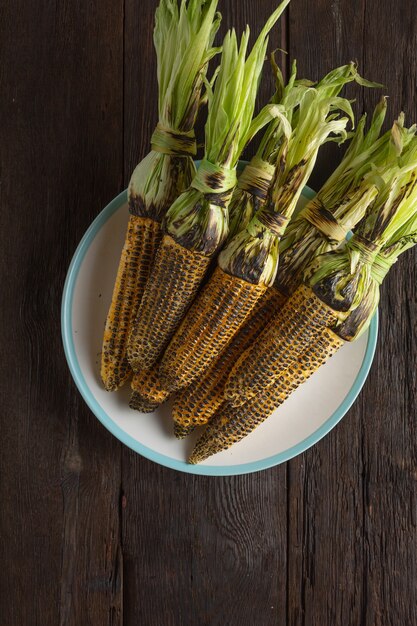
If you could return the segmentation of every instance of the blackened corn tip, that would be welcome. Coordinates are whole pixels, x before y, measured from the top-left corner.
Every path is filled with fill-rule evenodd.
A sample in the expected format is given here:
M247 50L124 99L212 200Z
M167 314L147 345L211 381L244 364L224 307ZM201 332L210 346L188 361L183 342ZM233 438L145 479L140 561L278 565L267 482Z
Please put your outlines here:
M106 391L111 393L117 391L119 387L118 386L115 382L114 380L110 380L108 379L106 380L102 379L102 380L105 390Z
M188 426L184 426L175 422L174 423L174 434L177 439L183 439L185 438L192 433L195 429L195 425Z
M209 455L205 457L204 455L200 455L193 452L189 458L188 460L188 464L192 465L196 465L200 463L206 459Z
M168 390L165 389L161 383L158 373L157 368L153 370L142 370L134 375L131 384L132 391L137 392L139 396L155 404L163 404L168 398L170 394Z
M220 449L213 449L210 445L208 446L202 445L203 441L199 440L197 443L188 460L188 464L195 465L205 461L217 452L223 451Z
M154 413L158 408L161 404L150 401L142 396L136 392L133 392L130 399L129 404L130 408L139 412L146 414Z

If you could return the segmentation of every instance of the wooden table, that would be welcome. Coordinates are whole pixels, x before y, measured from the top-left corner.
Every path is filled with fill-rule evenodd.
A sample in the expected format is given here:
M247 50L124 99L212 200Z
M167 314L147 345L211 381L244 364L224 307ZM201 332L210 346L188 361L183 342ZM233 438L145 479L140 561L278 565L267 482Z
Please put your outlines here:
M1 550L2 592L0 622L6 626L106 625L175 626L226 625L409 626L417 624L416 487L417 254L411 253L394 268L383 289L379 349L365 390L341 424L314 448L285 465L253 475L220 479L184 475L158 466L133 453L111 436L88 410L73 384L64 358L60 333L60 299L68 263L85 229L105 205L127 185L133 167L148 150L150 134L157 122L155 68L151 31L156 0L5 1L1 9L1 288L1 373L0 378L2 426L1 483ZM356 59L364 76L388 85L390 121L403 109L410 123L417 120L417 14L412 0L295 0L271 38L271 46L288 49L283 65L288 76L289 62L296 57L301 75L316 79L336 65ZM255 34L276 4L276 0L223 0L224 29L233 24L240 30L248 19ZM335 148L323 152L311 184L317 187L334 166L340 154ZM371 111L381 92L355 88L348 90L356 99L355 112ZM265 100L272 92L272 78L267 76L261 92Z

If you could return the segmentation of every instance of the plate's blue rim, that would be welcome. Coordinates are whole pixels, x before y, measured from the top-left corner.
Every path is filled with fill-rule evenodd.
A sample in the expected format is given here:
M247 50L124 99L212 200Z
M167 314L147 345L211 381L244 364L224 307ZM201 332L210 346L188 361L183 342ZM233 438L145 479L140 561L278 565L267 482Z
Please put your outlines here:
M72 305L74 290L80 267L92 240L106 222L127 200L127 189L110 202L90 225L77 248L70 264L64 286L61 310L61 326L64 349L69 368L77 387L88 406L105 427L118 439L133 450L150 460L172 469L191 474L215 476L227 476L247 474L267 469L287 461L302 453L322 439L342 419L358 396L366 380L374 358L378 334L378 311L371 323L364 360L352 387L342 403L323 425L308 437L296 445L278 454L255 462L231 466L221 466L215 467L188 464L184 461L178 461L157 452L143 445L120 428L102 408L92 394L81 371L76 354L72 333ZM309 198L315 197L315 192L306 186L302 194Z

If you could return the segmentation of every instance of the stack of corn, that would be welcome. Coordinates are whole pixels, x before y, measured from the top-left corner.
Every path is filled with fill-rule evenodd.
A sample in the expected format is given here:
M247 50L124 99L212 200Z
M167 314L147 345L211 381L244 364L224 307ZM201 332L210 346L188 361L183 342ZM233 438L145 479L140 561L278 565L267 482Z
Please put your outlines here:
M104 335L101 372L105 389L116 391L132 374L130 407L142 413L152 412L173 393L174 434L182 439L198 426L207 425L189 460L195 464L241 440L258 426L346 342L354 340L366 330L378 305L380 285L394 262L417 241L417 128L405 128L402 114L389 132L381 133L387 110L386 98L382 98L365 133L366 115L361 118L354 134L346 129L354 120L351 103L340 95L342 88L352 80L365 87L379 86L362 78L353 63L335 69L317 83L298 79L295 61L286 85L273 55L271 61L276 81L276 93L256 117L254 111L270 31L291 0L284 0L268 20L249 54L249 27L238 42L234 29L228 32L220 49L212 46L220 21L216 0L161 0L156 13L154 40L158 61L159 121L151 140L152 150L133 172L129 187L129 222ZM328 141L342 142L352 140L339 166L317 194L297 214L296 207L315 164L320 147ZM204 157L196 172L193 159L196 153L194 127L198 111L208 103ZM238 179L236 172L241 153L252 138L266 126L256 154ZM220 65L209 82L206 76L210 59L221 53Z

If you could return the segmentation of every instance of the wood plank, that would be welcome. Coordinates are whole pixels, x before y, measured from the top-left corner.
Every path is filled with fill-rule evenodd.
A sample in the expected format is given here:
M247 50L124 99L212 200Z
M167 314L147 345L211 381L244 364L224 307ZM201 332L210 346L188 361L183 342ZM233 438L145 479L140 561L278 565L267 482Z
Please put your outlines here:
M241 626L257 624L264 626L286 623L286 467L248 476L219 479L184 475L156 466L123 448L123 483L125 508L123 518L124 579L125 585L124 605L126 626L137 624L195 625L224 623ZM147 153L151 133L156 122L156 89L151 79L154 74L155 62L150 50L150 28L153 19L154 3L145 1L140 7L132 0L125 2L125 186L137 161ZM241 2L234 0L220 6L224 15L222 33L234 23L240 32L247 20L253 25L252 32L257 32L276 5L275 0L268 0L256 5L248 0ZM272 91L272 80L268 76L262 87L261 99L269 99ZM278 27L272 38L271 47L281 47L283 35Z
M392 271L382 289L381 326L379 349L369 382L367 400L363 414L364 552L365 581L364 586L366 623L378 626L417 623L417 553L416 510L417 427L415 417L417 413L417 263L417 252L413 250L403 257ZM389 19L374 20L377 3L367 0L364 29L366 48L365 61L367 72L377 74L388 89L392 117L404 110L408 123L417 122L416 79L417 57L417 17L411 3L384 0L383 12Z
M289 548L289 624L362 624L366 625L416 623L416 592L414 584L416 571L415 492L415 431L416 397L415 361L416 295L415 256L414 252L395 270L383 289L381 335L375 363L362 395L343 421L327 438L301 457L291 462L289 474L290 509ZM390 120L404 107L414 122L417 112L414 101L415 79L409 68L416 65L415 44L416 23L410 6L400 11L397 3L384 1L384 8L371 1L350 3L343 0L329 4L325 2L292 4L290 14L290 52L300 60L300 67L325 71L331 66L359 57L360 69L365 76L389 86ZM334 150L322 154L312 183L317 187L331 170L337 157ZM366 108L370 113L380 94L375 91L367 90L359 94L355 107L358 114ZM299 28L302 17L309 26L308 32ZM389 40L393 45L381 46L381 42ZM391 18L376 19L376 14Z
M0 103L2 126L1 159L2 184L1 191L0 267L2 290L1 325L3 329L0 371L1 420L4 445L0 461L2 511L1 530L2 593L1 606L2 623L13 625L121 624L121 568L119 530L120 447L88 411L71 381L61 345L59 308L65 274L75 247L90 221L120 189L122 166L122 41L123 3L111 1L30 3L19 1L3 4L1 25L2 59L0 70L3 96Z
M360 435L361 401L359 401L335 430L311 450L290 462L289 475L288 624L331 626L362 623L363 600L362 587L363 559L363 504L361 472L362 454ZM317 80L333 68L358 58L362 54L364 2L351 3L346 0L329 3L323 0L313 3L300 0L290 6L289 48L291 59L296 58L300 75ZM331 145L321 150L310 184L317 190L340 159L342 152L337 146ZM363 107L363 90L353 85L345 92L357 100L354 107L356 113L361 115ZM362 59L359 58L360 69L364 73Z
M229 624L268 624L285 623L286 538L285 491L285 467L249 477L217 479L176 474L164 468L158 468L132 455L123 463L126 510L123 519L123 538L125 573L125 593L124 600L126 624L146 623L153 624L215 624L224 620Z

